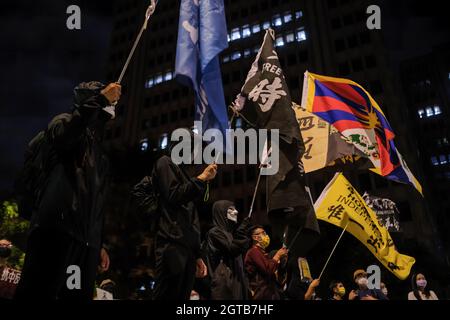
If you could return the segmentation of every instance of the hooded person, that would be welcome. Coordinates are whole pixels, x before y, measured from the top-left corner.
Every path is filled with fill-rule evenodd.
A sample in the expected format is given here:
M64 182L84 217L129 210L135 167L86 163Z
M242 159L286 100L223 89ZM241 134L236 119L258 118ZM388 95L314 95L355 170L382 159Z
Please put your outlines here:
M172 142L169 149L171 156L164 154L155 163L151 176L151 182L158 199L158 216L156 224L154 245L155 249L155 286L152 299L159 300L189 300L194 285L195 277L204 278L207 274L207 268L201 258L200 239L200 227L196 203L205 193L209 181L215 178L217 171L217 165L213 164L209 165L200 175L192 177L187 173L187 167L192 161L195 152L192 147L193 132L185 128L189 133L189 141L183 141L179 142L187 145L191 157L181 165L177 165L172 159L172 152L177 145ZM144 203L146 195L144 191L137 200ZM149 177L145 177L141 183L145 181Z
M209 274L211 279L210 287L212 300L246 300L248 297L248 281L245 274L243 261L243 257L250 245L250 239L248 235L250 225L248 217L238 224L238 213L233 202L226 200L221 200L214 203L212 208L213 214L213 226L206 235L206 245L205 252Z
M106 86L98 81L79 84L74 91L74 107L71 113L64 113L55 117L44 132L42 146L39 150L45 183L42 184L32 208L25 260L21 279L16 292L16 299L77 299L92 300L97 268L100 262L101 271L109 268L109 258L102 246L102 233L104 218L103 206L107 189L108 160L102 149L100 142L106 122L114 117L114 103L119 100L121 93L121 85L113 83ZM67 287L68 271L68 266L78 266L80 276L80 285L76 285L74 291Z

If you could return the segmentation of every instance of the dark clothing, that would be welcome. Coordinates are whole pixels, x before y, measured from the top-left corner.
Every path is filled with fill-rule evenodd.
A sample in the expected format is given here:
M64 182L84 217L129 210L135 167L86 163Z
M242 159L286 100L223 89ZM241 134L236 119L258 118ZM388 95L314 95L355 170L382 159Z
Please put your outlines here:
M368 289L364 290L357 290L358 297L356 298L360 300L362 298L367 296L371 296L379 300L388 300L388 298L383 294L381 290L377 289Z
M51 299L67 297L77 297L92 298L91 289L94 284L98 257L102 242L102 232L104 220L103 206L106 193L108 162L101 148L99 139L102 135L102 128L111 116L103 110L110 102L100 93L101 83L83 83L75 89L75 108L72 114L61 114L51 121L45 133L45 142L49 144L48 153L43 158L49 170L32 214L24 268L17 298L34 298L38 297ZM81 268L83 288L69 293L64 292L67 265L76 264ZM43 274L48 275L44 280Z
M230 201L216 201L213 206L213 226L206 235L206 256L208 269L208 273L214 280L217 267L222 261L231 272L232 278L230 285L233 288L220 288L228 286L224 283L217 283L213 280L211 284L212 300L244 300L248 298L248 282L245 275L242 255L246 252L249 245L250 240L248 236L249 222L246 218L237 228L235 223L227 218L227 210L235 204Z
M156 276L155 299L171 300L188 299L193 285L195 274L195 260L200 257L200 228L197 211L194 202L203 195L206 187L205 183L195 178L190 178L181 167L175 165L168 156L163 156L156 162L154 175L155 179L155 188L159 195L159 207L160 213L155 241L156 263ZM183 284L183 287L172 287L174 283Z
M12 299L16 290L19 281L21 276L21 271L13 269L5 265L6 266L0 266L0 301L3 299Z
M252 293L252 300L280 300L280 292L278 286L276 273L278 269L279 265L275 260L271 259L263 249L257 246L253 246L247 253L245 257L245 268L249 278L249 286Z
M99 261L99 249L89 247L63 232L57 231L53 229L48 229L38 228L33 231L29 238L25 263L22 272L22 277L16 291L15 298L22 300L52 300L56 299L79 300L83 300L88 301L93 299L95 280L97 268ZM80 277L81 289L68 290L67 281L71 275L76 273L67 273L67 268L72 265L80 266Z

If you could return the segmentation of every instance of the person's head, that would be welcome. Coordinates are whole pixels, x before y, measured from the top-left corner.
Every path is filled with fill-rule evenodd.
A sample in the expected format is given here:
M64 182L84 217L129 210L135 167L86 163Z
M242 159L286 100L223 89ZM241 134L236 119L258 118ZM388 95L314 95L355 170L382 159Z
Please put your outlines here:
M368 285L368 280L366 271L362 269L359 269L354 272L353 279L360 289L366 289Z
M116 286L115 282L110 279L105 279L107 280L102 281L100 285L100 289L104 290L112 294L114 294L115 286Z
M12 251L12 243L9 241L5 239L1 239L0 242L0 261L4 261L11 255Z
M425 275L422 273L417 273L414 278L414 282L415 288L419 290L424 291L427 285L427 281Z
M265 249L269 246L270 242L270 238L269 237L262 226L258 225L254 225L250 230L250 235L254 245L256 245L264 249Z
M238 219L238 213L233 202L226 200L222 200L214 202L212 210L213 214L213 223L215 226L229 231L235 227L237 223Z
M388 294L388 290L385 283L383 282L381 282L380 285L380 289L385 296L389 295Z
M338 281L332 281L329 288L330 288L331 295L334 297L342 299L345 296L346 290L342 282Z

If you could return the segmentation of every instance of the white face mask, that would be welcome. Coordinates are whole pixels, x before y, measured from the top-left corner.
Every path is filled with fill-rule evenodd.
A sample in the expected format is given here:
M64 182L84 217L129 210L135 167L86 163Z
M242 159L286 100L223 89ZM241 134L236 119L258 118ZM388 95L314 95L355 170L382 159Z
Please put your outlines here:
M227 219L228 219L236 223L237 223L238 217L238 211L233 207L229 207L227 211Z
M368 283L368 279L364 277L360 278L357 281L358 285L365 287L367 287Z
M386 296L388 295L388 290L386 288L382 288L384 289L381 289L382 293Z

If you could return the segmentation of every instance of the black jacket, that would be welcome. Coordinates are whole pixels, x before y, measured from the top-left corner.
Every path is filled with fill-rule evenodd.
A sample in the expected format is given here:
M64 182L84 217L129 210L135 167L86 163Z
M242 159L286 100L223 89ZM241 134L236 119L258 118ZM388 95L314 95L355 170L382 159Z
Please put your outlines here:
M250 242L248 235L248 231L250 226L248 219L243 220L241 224L237 225L227 218L227 209L235 204L231 201L224 200L213 203L213 227L208 232L206 236L206 256L208 269L208 273L211 277L221 261L230 269L235 281L235 286L239 286L241 290L234 290L233 296L219 297L215 297L215 299L247 299L248 282L245 275L243 260L243 255L248 249ZM213 290L214 282L211 282L211 290ZM215 290L220 292L222 290Z
M156 191L159 193L159 203L160 215L158 221L158 225L155 244L157 248L162 248L169 244L174 244L183 246L191 251L197 258L200 257L200 227L197 210L194 201L201 198L204 194L206 188L206 184L198 179L189 177L183 169L172 162L169 156L163 156L156 162L154 174Z
M50 163L45 185L42 191L37 208L31 218L30 231L38 227L54 229L67 233L79 241L93 248L101 248L102 231L104 219L103 205L106 192L108 164L108 160L102 151L98 138L101 134L101 128L110 117L102 109L109 104L106 98L100 94L98 87L86 87L75 89L75 103L76 107L71 114L66 113L56 116L49 124L45 134L46 143L51 146L44 160Z

